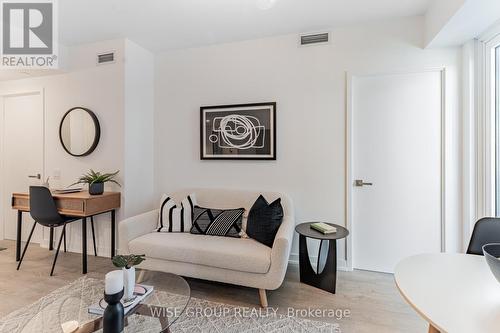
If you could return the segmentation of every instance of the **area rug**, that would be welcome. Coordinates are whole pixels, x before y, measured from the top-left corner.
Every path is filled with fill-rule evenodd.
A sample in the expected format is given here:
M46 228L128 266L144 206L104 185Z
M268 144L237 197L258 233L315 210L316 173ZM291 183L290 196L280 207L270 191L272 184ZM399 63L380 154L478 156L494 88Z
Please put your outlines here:
M254 333L287 333L291 332L308 333L336 333L341 332L339 325L309 320L292 316L281 315L270 309L237 307L226 304L217 303L191 297L185 311L170 327L171 333L231 333L235 332ZM0 333L45 333L62 332L61 323L71 320L76 320L81 324L91 321L97 317L88 313L88 307L101 297L95 290L103 291L103 284L100 280L83 277L70 284L56 290L32 304L13 312L0 320ZM133 316L133 325L127 328L124 332L134 332L159 333L161 329L158 319L141 316ZM187 297L156 290L152 296L162 304L166 302L174 308L183 308L187 301Z

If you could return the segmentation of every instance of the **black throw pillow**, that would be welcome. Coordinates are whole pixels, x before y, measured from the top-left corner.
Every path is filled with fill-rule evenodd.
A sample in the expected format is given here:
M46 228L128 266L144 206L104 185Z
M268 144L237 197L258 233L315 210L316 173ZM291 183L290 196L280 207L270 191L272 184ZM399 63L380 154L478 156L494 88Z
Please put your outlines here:
M270 204L267 201L261 194L251 208L248 215L246 232L248 236L269 247L272 247L275 237L283 219L283 209L281 203L281 199L279 198Z

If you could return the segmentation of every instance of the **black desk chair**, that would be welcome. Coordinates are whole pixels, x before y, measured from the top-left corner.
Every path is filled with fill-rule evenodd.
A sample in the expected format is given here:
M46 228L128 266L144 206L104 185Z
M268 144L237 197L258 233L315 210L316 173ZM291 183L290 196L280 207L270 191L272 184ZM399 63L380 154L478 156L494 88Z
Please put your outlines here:
M49 189L41 186L30 186L30 215L35 221L29 235L16 270L19 270L37 223L43 226L53 228L62 226L63 228L58 244L50 274L52 277L54 270L61 244L64 237L64 250L66 253L66 240L65 233L67 224L82 219L79 217L74 217L61 215L58 211L54 200ZM95 237L94 239L94 248L95 246Z
M483 255L482 246L489 243L500 243L500 218L483 218L476 222L467 251L467 254Z

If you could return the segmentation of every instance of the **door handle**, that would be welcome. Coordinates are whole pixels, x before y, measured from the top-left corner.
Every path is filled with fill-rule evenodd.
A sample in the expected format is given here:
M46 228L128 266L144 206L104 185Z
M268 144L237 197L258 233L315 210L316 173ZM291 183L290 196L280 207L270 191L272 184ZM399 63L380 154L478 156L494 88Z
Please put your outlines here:
M371 186L374 184L370 182L364 182L364 181L360 179L356 179L358 180L355 180L355 186L359 187L366 186Z
M35 175L28 175L29 178L32 178L41 179L41 174L39 173Z

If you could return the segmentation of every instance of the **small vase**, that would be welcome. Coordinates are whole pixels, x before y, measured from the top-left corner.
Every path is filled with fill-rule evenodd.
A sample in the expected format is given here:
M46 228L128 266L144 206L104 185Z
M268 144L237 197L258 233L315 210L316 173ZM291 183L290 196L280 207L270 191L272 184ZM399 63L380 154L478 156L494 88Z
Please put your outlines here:
M89 194L94 195L99 195L103 194L104 190L104 183L93 183L89 185Z
M123 290L118 293L112 295L104 294L104 299L108 304L103 314L103 333L119 333L123 332L124 328L124 308L120 300L125 292Z
M128 269L124 267L123 269L124 279L124 299L127 301L133 299L134 295L135 283L135 267L132 267Z

